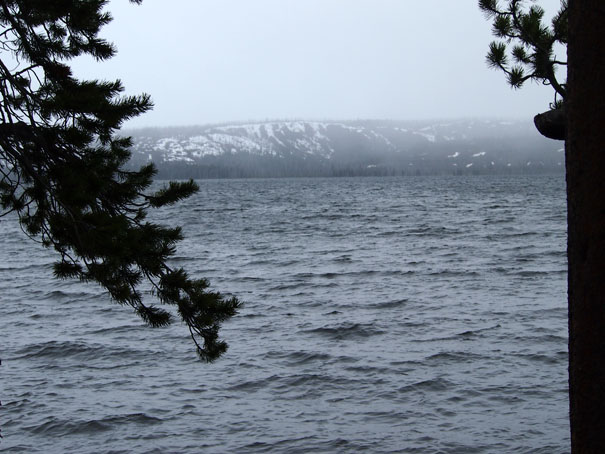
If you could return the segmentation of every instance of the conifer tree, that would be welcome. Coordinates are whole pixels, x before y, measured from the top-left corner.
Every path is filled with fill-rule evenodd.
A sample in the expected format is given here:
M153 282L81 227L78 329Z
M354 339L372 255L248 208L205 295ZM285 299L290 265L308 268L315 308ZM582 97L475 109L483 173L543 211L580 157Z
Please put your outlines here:
M152 105L149 95L124 96L121 81L77 80L67 63L76 56L88 55L100 61L111 58L115 53L114 46L99 37L100 29L112 20L110 14L103 10L108 0L0 0L0 202L3 215L15 212L25 233L58 253L53 273L59 278L75 278L85 282L95 282L104 287L115 302L131 306L146 323L155 327L168 325L173 317L166 309L145 303L140 284L147 280L160 303L173 305L188 328L201 360L213 361L228 347L218 336L220 323L235 315L240 305L238 300L210 290L207 280L190 278L184 269L170 267L168 262L182 236L180 228L168 228L146 220L149 209L173 204L193 194L198 188L194 182L171 182L155 193L149 190L156 170L151 163L136 171L127 170L131 140L116 134L123 122L150 109ZM138 4L143 0L129 0Z
M494 19L494 33L510 42L514 40L521 43L525 51L532 49L529 58L523 58L522 51L513 49L513 56L519 65L528 65L531 71L527 73L508 65L505 43L491 43L488 63L503 70L514 87L520 87L530 76L553 86L557 94L551 112L536 116L535 123L539 130L548 137L565 140L567 199L568 246L569 384L570 410L571 454L601 454L605 452L605 347L605 198L603 194L603 179L605 168L603 113L605 106L605 35L602 28L605 21L605 3L601 0L562 0L560 12L553 18L550 30L542 24L543 11L534 4L528 13L521 12L523 1L509 0L508 9L500 9L497 0L479 0L479 7ZM555 66L567 64L554 58L553 45L556 41L567 46L568 62L568 81L559 84L554 77Z
M488 66L504 71L509 85L516 89L521 88L528 80L551 86L554 90L554 98L549 111L535 116L534 121L538 130L547 137L559 140L565 140L565 101L567 97L566 81L560 79L556 69L567 66L566 60L557 55L555 51L557 43L566 49L568 39L567 0L562 0L560 9L548 25L544 22L545 10L533 2L529 7L526 0L508 0L503 7L498 0L479 0L479 7L492 21L492 33L500 40L490 43L487 59Z

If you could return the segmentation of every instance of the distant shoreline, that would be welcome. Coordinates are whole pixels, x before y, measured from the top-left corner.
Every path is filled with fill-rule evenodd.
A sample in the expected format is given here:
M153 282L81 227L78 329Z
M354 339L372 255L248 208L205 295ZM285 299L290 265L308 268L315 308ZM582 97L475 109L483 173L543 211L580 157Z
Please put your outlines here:
M130 132L133 140L131 164L134 168L152 161L158 169L158 179L191 178L198 179L369 176L452 175L483 174L536 174L564 172L564 157L562 143L543 138L530 122L519 122L499 120L461 120L430 123L421 121L407 122L374 120L341 122L326 122L290 120L274 122L242 123L210 126L168 128L148 128Z

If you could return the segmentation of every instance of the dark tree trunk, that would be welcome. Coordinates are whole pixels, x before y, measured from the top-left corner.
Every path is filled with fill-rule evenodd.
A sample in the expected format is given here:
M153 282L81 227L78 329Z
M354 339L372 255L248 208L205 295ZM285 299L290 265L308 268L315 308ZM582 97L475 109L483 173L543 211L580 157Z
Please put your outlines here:
M568 80L566 160L568 209L569 307L570 399L571 442L573 454L605 454L605 448L605 78L605 0L569 0Z

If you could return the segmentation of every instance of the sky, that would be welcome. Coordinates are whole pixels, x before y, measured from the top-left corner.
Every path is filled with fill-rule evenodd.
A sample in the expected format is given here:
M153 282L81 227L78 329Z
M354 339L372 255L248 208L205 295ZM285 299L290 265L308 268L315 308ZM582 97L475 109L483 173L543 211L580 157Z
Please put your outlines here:
M115 18L100 35L115 44L119 53L110 60L99 63L90 58L80 58L73 63L75 74L83 78L122 79L128 94L149 93L155 104L154 110L127 122L126 127L177 126L233 122L298 119L319 120L387 119L414 120L493 117L530 120L535 114L546 110L553 97L552 88L533 83L514 91L507 85L503 73L487 68L485 56L492 37L490 23L478 9L476 0L146 0L139 7L125 0L110 0L107 9ZM560 0L539 0L550 18L556 11Z

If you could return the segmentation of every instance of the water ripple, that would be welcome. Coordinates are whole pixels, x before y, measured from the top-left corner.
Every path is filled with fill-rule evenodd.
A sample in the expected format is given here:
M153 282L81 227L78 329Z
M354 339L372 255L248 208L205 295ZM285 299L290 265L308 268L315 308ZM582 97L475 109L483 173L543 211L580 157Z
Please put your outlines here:
M113 304L98 287L72 281L56 281L51 274L54 255L21 237L14 219L3 219L0 228L2 245L0 292L2 403L2 453L118 454L176 453L180 454L411 453L429 454L568 453L565 189L563 177L504 177L364 178L200 181L201 193L176 205L156 211L154 220L170 225L182 221L185 235L174 260L194 276L207 277L215 289L240 296L246 303L241 315L222 327L230 348L226 356L211 366L198 362L184 326L178 323L163 329L149 329L127 308ZM152 302L152 294L145 288L144 298Z

